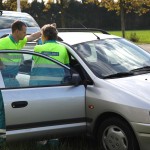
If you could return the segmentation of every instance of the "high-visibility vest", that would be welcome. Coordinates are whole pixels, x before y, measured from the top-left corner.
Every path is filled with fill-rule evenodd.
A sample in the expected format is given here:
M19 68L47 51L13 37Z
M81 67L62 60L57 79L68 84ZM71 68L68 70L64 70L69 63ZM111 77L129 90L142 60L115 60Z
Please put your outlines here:
M26 37L22 40L21 40L18 42L16 42L12 36L13 35L10 35L6 37L0 39L0 50L5 50L10 49L8 50L12 49L15 50L19 50L23 48L27 42L27 37Z
M2 54L1 52L0 57L0 59L3 63L5 66L5 67L2 71L2 73L3 77L7 77L8 75L13 76L15 76L18 72L19 66L22 59L22 55L21 54L11 53L12 54L8 53ZM0 50L19 50L23 48L27 41L27 40L26 36L23 40L21 40L18 42L16 42L12 36L13 35L10 35L1 39L0 40Z
M41 57L35 56L33 58L34 62L34 66L31 73L31 85L45 85L60 84L65 75L65 73L64 68L51 61ZM69 63L69 57L66 48L62 45L58 43L55 41L46 41L46 43L42 45L39 45L35 46L34 51L40 53L44 54L57 60L64 64L68 65Z
M69 63L69 58L66 48L62 45L58 43L55 41L46 41L45 44L41 45L39 45L35 46L34 51L40 53L44 54L57 60L64 64L68 65ZM38 61L37 59L38 63L42 64L43 62L43 61L38 59ZM34 60L36 63L36 58Z
M10 53L12 54L8 53L0 53L0 60L4 66L4 67L1 71L2 75L7 78L8 77L14 76L14 78L17 74L20 66L20 62L21 63L23 59L23 55L20 53L16 54L18 53Z

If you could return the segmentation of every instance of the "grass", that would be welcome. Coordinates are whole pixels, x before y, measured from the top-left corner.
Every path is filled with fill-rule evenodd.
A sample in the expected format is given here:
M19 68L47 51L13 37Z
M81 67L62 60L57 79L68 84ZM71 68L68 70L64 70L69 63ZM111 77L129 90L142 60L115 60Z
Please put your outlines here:
M80 137L76 138L70 138L66 139L62 142L59 141L59 145L57 141L57 143L52 143L51 140L48 144L44 145L41 145L34 141L26 142L19 142L21 143L17 142L15 143L3 144L0 148L0 150L98 150L96 142L95 143L92 139L88 139L84 137Z
M130 38L131 34L136 33L137 38L139 38L138 44L139 43L141 43L150 44L150 30L134 30L130 31L125 31L126 38L130 40ZM108 33L115 35L123 37L122 36L122 32L120 31L111 31Z

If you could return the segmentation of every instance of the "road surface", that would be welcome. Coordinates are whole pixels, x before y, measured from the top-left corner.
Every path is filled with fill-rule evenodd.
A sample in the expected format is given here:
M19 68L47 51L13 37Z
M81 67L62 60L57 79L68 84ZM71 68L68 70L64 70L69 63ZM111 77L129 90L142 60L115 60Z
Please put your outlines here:
M139 46L145 50L148 51L150 51L150 44L140 44Z

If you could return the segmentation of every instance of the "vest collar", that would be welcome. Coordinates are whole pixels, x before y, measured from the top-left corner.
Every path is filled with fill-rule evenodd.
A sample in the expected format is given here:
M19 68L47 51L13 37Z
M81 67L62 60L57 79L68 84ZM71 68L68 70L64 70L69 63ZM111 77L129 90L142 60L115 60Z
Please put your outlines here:
M9 36L9 37L13 43L18 44L17 40L16 42L13 36L12 35L11 33Z
M46 42L45 40L43 44L50 43L56 43L56 40L47 40Z

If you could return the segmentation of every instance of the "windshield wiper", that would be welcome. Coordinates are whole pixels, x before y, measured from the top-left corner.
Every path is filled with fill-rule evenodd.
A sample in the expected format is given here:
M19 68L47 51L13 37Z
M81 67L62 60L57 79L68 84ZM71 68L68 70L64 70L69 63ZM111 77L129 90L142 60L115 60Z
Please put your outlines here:
M112 78L117 78L126 77L134 75L134 73L132 72L120 72L118 73L113 74L106 76L104 76L103 79Z
M146 71L150 71L150 66L145 66L143 67L131 70L131 72L135 72Z
M109 75L103 77L103 79L112 78L117 78L126 77L134 75L137 75L135 74L141 72L145 71L143 72L148 71L150 71L150 66L145 66L140 68L139 68L131 70L132 71L126 72L121 72Z

